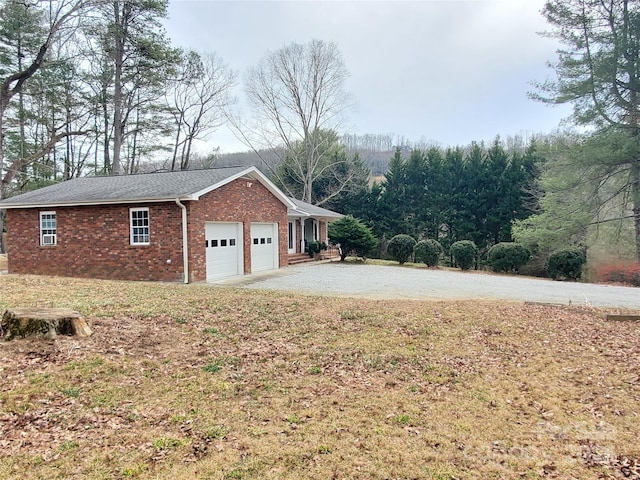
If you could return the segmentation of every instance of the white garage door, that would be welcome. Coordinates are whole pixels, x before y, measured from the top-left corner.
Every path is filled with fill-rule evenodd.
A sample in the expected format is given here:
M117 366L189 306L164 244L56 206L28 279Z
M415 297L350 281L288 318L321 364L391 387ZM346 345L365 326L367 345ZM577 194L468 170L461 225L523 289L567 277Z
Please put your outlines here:
M277 223L251 223L251 272L254 273L262 271L276 269L279 267L278 256L278 250Z
M214 280L243 274L242 223L224 223L212 222L205 224L206 272L206 276L207 280Z

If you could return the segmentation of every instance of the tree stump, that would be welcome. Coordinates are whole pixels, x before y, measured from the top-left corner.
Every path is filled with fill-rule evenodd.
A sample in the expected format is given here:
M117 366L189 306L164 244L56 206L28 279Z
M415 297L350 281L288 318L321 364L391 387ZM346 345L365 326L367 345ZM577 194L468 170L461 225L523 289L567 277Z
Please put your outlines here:
M58 334L65 335L73 335L81 337L87 337L91 335L92 331L85 320L78 312L64 308L11 308L4 312L0 326L0 330L4 335L7 341L17 337L36 336L54 340Z

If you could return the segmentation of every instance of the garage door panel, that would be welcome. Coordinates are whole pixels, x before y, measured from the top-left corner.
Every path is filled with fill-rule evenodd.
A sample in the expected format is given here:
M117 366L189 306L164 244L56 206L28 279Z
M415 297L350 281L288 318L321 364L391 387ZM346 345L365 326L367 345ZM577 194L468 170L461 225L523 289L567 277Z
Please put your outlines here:
M205 227L206 231L205 240L207 280L214 280L239 275L242 273L242 244L241 240L242 224L236 223L207 223Z
M269 270L278 268L278 256L277 223L251 223L251 269L252 273Z

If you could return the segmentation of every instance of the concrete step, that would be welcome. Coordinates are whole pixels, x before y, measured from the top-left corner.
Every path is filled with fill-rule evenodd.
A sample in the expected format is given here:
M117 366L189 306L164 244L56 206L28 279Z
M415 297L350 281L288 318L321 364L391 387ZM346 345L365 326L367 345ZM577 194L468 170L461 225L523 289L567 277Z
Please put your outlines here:
M289 254L288 260L288 264L291 265L303 263L312 262L316 260L305 253L297 253L295 254Z

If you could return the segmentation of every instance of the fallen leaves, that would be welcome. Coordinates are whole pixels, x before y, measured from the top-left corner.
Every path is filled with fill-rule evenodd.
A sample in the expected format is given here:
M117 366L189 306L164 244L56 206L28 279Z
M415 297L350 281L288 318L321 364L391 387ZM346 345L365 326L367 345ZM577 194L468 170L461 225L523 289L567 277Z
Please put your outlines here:
M635 324L602 321L596 312L579 312L547 306L468 302L399 302L303 297L211 287L21 277L0 276L3 305L52 303L81 311L90 322L95 334L86 340L60 336L54 341L24 339L0 344L0 477L9 478L60 476L83 478L192 478L196 475L217 478L518 478L535 475L547 478L638 478L637 421L640 398L640 332Z

